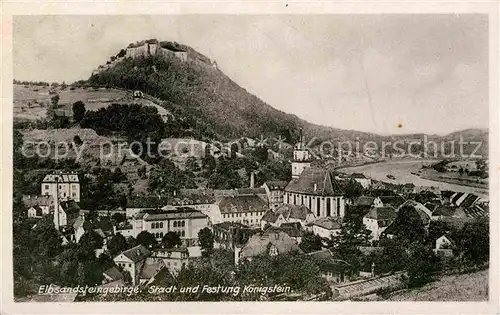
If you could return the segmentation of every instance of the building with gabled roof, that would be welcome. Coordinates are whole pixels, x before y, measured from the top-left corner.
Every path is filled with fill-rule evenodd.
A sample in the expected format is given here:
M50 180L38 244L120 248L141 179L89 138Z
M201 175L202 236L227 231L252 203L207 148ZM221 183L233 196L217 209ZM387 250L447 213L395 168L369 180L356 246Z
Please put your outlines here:
M135 237L144 230L154 235L157 240L161 240L166 233L171 232L176 233L186 245L193 245L197 243L198 237L198 232L202 229L209 226L209 220L208 216L197 210L190 207L186 207L180 206L165 210L147 210L137 213L131 218L129 227L115 230L123 235Z
M342 218L338 217L323 217L307 224L308 229L314 233L314 234L327 239L332 239L332 237L336 236L341 232L342 224Z
M145 261L148 256L152 255L150 251L142 245L138 245L119 254L113 260L116 265L120 267L125 271L130 273L132 280L132 284L135 285L139 283L139 276Z
M369 212L363 217L363 222L367 229L372 232L371 236L373 240L379 240L381 233L393 222L396 217L396 211L391 205L386 207L375 207L371 208Z
M332 174L327 169L314 167L306 167L297 179L293 177L285 189L284 198L284 204L303 205L309 208L318 218L325 217L343 217L345 212L345 200L343 192L340 186L337 182Z
M304 226L308 223L316 219L316 218L309 208L303 205L282 204L275 210L268 210L264 215L261 220L261 228L263 228L268 224L272 226L279 227L283 224L289 223L293 223L297 222Z
M41 184L41 191L42 195L46 195L55 196L58 191L59 198L64 199L72 199L78 202L80 201L80 183L77 172L60 172L62 171L49 174L45 176Z
M235 249L235 264L238 264L242 259L246 259L250 260L254 257L261 255L275 256L281 254L296 252L302 253L302 251L295 240L286 233L281 231L277 232L271 231L264 231L252 235L246 244L241 249L237 247Z
M320 269L322 277L324 277L327 281L335 283L342 283L347 281L349 277L352 273L352 266L348 263L343 260L336 259L333 254L329 249L322 249L324 250L315 251L307 254L316 262Z
M239 195L235 196L226 196L219 198L216 204L218 206L218 210L220 214L220 218L218 223L223 222L237 222L251 226L260 226L262 216L269 210L268 203L258 196L256 195Z
M41 195L37 196L25 195L22 197L22 201L25 207L28 208L28 217L39 217L50 214L50 207L54 205L54 199L52 195Z
M285 181L266 181L262 186L265 190L267 194L269 205L271 209L275 209L280 206L283 202L284 189L285 189L288 183Z

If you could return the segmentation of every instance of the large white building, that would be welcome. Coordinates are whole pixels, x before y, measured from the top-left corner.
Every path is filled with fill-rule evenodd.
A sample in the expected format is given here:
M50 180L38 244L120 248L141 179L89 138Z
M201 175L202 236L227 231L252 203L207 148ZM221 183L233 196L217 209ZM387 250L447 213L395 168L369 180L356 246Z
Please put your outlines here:
M209 221L208 216L195 209L187 207L179 207L177 208L168 210L163 212L151 213L142 212L134 215L130 221L131 225L128 229L116 230L115 233L120 233L125 236L133 236L135 239L142 231L146 231L154 235L157 240L161 240L166 233L173 232L177 233L182 241L189 246L197 243L198 236L198 232L209 225Z
M332 174L327 169L312 167L306 167L297 179L293 177L285 189L284 198L284 204L301 205L308 207L317 218L328 217L343 217L345 213L345 199L342 190Z
M79 179L77 173L69 172L58 172L46 175L42 182L41 187L41 194L47 196L56 196L58 189L59 199L71 199L77 202L81 201L80 200L80 184Z

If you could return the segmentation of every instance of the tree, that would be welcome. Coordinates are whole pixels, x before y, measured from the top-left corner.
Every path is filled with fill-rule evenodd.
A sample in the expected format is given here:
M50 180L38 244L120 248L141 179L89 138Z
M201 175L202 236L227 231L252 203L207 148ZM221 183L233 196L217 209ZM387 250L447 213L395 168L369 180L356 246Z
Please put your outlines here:
M55 107L57 106L60 99L59 95L55 94L57 95L54 95L51 99L51 104Z
M72 108L73 112L73 117L75 122L80 122L83 118L85 115L86 110L85 105L82 101L78 101L74 103L73 104Z
M421 217L420 216L417 209L412 206L407 206L402 207L398 212L396 217L391 226L394 226L393 233L399 240L404 241L410 243L414 241L423 241L425 234L425 227Z
M439 260L434 253L431 248L424 245L420 242L415 242L410 245L409 250L409 259L406 266L408 277L408 283L409 287L418 287L430 282L433 278L436 272L440 270L440 264Z
M108 250L111 257L114 257L128 248L127 240L125 238L121 233L117 233L110 239L107 245Z
M463 228L458 232L455 238L460 255L470 264L481 264L489 260L489 225L488 221L478 221L480 222L469 223L465 224Z
M115 223L115 224L117 223L124 222L126 219L125 215L121 213L117 213L117 212L113 214L111 218Z
M299 247L306 253L317 251L322 249L322 238L310 231L306 231L302 237Z
M192 176L188 176L188 172L180 170L172 161L168 160L161 161L160 167L154 170L151 174L149 178L148 189L150 192L154 192L162 194L171 194L181 188L196 188L196 185L193 180Z
M214 236L211 230L207 227L205 227L198 232L198 237L201 249L202 249L204 254L208 255L213 251L214 245Z
M167 248L173 248L182 244L182 242L178 234L179 233L177 233L170 231L163 236L161 243Z
M52 220L52 216L45 216L37 223L35 228L31 230L31 239L34 240L37 252L39 256L48 257L48 258L53 257L60 253L62 248L62 240L59 232L55 229L54 224Z
M150 233L146 231L141 231L137 236L137 243L142 245L147 248L151 248L156 245L157 245L157 242L153 234Z
M358 197L362 195L363 189L362 185L354 180L353 179L349 179L345 184L343 188L346 198L353 199Z
M339 257L352 265L355 270L359 270L361 266L361 253L357 247L370 245L371 233L362 222L350 221L343 221L341 228L341 232L337 235L332 237L331 243L333 252Z
M89 230L83 234L80 240L79 239L79 244L84 247L92 251L92 252L103 247L103 238L93 230Z

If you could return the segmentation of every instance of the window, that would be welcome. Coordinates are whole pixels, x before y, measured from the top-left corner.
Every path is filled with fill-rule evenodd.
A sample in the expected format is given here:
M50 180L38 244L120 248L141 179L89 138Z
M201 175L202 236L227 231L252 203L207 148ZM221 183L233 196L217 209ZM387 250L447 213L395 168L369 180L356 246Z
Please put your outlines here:
M49 190L49 185L46 184L45 186L45 190Z
M185 231L181 231L181 236L184 237L185 235Z
M128 267L131 267L131 264L128 264Z
M186 226L185 225L185 221L182 221L181 224L182 227Z
M321 208L320 210L321 206L320 199L318 198L316 199L317 203L316 207L317 209L317 217L320 217L321 215L321 210L320 212Z
M329 218L331 215L331 199L329 198L327 198L326 203L326 214Z
M173 226L174 228L177 227L177 221L174 221Z
M160 232L160 238L163 238L163 232Z
M340 216L340 198L337 198L337 203L336 201L337 207L337 216Z
M301 199L301 205L305 204L304 203L304 197L302 194Z
M160 228L163 228L163 222L160 222Z
M76 197L76 193L74 192L72 192L72 197Z

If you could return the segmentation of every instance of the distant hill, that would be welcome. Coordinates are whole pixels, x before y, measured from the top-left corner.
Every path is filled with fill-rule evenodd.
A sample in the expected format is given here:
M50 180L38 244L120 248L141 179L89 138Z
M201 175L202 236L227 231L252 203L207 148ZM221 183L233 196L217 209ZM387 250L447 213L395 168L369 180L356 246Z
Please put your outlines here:
M163 42L152 39L130 44L92 72L91 77L86 81L78 82L84 86L115 88L140 91L162 101L161 106L165 108L177 122L175 126L182 131L176 137L190 137L202 140L227 140L245 137L256 139L262 137L283 137L288 144L297 141L299 131L302 127L306 139L317 138L316 144L321 140L340 141L358 141L362 144L368 141L374 141L381 145L383 141L402 141L406 143L415 140L423 140L425 134L394 135L386 136L352 130L346 130L312 124L294 115L283 112L274 108L248 92L233 81L218 68L217 63L188 46L173 42ZM479 151L483 154L488 152L488 131L481 129L468 129L444 136L434 135L427 135L428 140L440 143L444 140L458 140L461 134L465 141L484 141ZM466 152L471 153L474 148L468 148Z
M262 136L281 136L292 142L298 138L298 130L302 127L307 138L315 136L326 139L353 139L357 137L364 139L371 139L378 136L367 133L314 125L293 115L285 113L270 106L238 85L217 68L216 63L200 53L187 46L175 43L149 40L131 44L94 71L87 83L96 86L115 87L141 91L166 101L166 105L176 118L184 120L193 128L193 136L200 138L204 136L225 139L244 137L258 138Z

